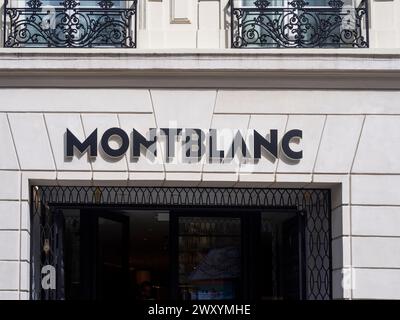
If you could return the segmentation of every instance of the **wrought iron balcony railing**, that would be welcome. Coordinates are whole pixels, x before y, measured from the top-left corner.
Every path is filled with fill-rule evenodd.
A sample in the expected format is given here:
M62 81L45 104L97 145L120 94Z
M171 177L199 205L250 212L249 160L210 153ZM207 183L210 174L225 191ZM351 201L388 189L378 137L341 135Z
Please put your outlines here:
M5 0L4 11L4 47L120 47L127 47L132 48L136 47L136 24L137 0L35 0L23 1L23 7L12 6L14 3L18 4L22 1L14 0Z
M350 48L365 48L369 47L368 24L368 0L257 0L231 0L231 36L233 48Z

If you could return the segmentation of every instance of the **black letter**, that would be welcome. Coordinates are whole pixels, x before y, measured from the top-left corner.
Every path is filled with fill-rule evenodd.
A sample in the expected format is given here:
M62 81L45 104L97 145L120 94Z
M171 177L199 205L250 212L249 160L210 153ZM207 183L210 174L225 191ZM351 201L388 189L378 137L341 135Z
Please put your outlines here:
M185 129L185 142L184 142L186 150L186 158L195 159L197 159L197 161L200 161L205 152L205 146L204 144L205 136L204 132L200 129L192 129L188 128L190 129ZM198 138L196 139L192 139L194 134ZM197 147L197 151L193 150L193 147Z
M82 154L89 148L89 153L90 157L96 157L97 155L97 129L94 130L85 141L81 143L69 129L67 129L66 136L66 156L69 157L73 157L73 148L76 147L78 151Z
M290 141L294 138L302 138L302 131L298 129L294 129L289 131L283 136L282 141L282 149L286 156L291 159L296 160L301 160L303 156L303 152L301 151L296 152L291 149L289 145Z
M180 134L182 130L181 128L175 129L161 128L160 131L160 133L165 135L167 137L166 150L166 155L167 159L173 158L175 155L175 141L176 137Z
M209 129L209 155L210 159L218 159L220 160L224 158L224 150L218 150L217 147L217 133L216 129Z
M255 130L254 131L254 158L256 159L260 159L261 157L261 146L265 148L268 151L276 158L278 155L278 134L277 130L273 129L274 130L270 130L270 142L266 139Z
M135 159L136 158L140 157L140 147L143 146L147 149L149 150L153 144L155 144L157 140L157 138L155 134L155 129L150 129L150 139L154 139L152 140L146 140L146 138L137 131L138 130L133 129L133 142L132 155ZM157 154L157 149L155 145L154 150L150 150L154 155L156 158Z
M239 150L240 150L241 154L241 156L245 158L248 157L249 152L243 137L239 129L236 133L231 146L227 153L226 159L233 159Z
M112 157L119 157L123 155L127 150L129 146L129 138L127 134L122 129L118 128L109 128L103 135L101 141L101 145L104 152L108 155ZM118 149L112 149L109 145L109 139L115 135L120 137L122 142L121 145Z

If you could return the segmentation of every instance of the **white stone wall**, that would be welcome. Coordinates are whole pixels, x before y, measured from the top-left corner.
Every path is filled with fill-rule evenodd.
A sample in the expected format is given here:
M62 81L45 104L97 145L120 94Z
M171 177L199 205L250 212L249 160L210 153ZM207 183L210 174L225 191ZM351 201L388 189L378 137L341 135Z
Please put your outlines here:
M334 297L358 299L369 298L400 298L400 188L400 165L398 161L400 144L400 92L380 90L373 91L351 90L299 90L251 89L233 90L222 88L203 89L195 88L190 89L66 88L51 89L1 88L0 93L0 131L2 151L0 158L0 299L28 299L29 281L29 185L33 183L84 185L155 185L298 187L328 187L332 189L333 267ZM296 165L289 165L279 160L274 163L264 160L250 171L236 166L201 164L178 165L174 164L149 165L144 158L135 164L125 158L117 162L109 162L100 157L90 164L85 157L67 163L64 158L63 136L67 126L81 139L97 127L100 135L106 128L117 126L128 130L132 128L168 127L173 125L180 127L255 129L259 130L301 128L304 132L302 144L304 158Z

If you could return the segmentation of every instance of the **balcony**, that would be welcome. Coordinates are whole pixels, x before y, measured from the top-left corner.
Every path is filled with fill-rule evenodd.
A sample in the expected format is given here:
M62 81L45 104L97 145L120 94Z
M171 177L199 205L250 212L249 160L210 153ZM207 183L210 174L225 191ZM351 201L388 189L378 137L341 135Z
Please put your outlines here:
M159 1L121 0L5 0L3 23L3 46L15 48L99 48L184 49L197 48L201 49L248 48L369 48L369 0L220 0L194 1L181 0ZM373 41L375 46L386 41L389 45L393 43L378 25L385 15L372 10L379 18L374 20ZM373 8L381 8L379 1Z
M231 47L237 48L369 48L368 21L368 4L367 0L358 1L354 0L306 0L256 0L251 1L243 0L230 0L231 6Z
M52 0L29 0L21 7L12 6L13 3L22 3L19 1L5 0L4 11L4 47L58 47L65 48L75 47L79 48L90 47L136 48L136 22L137 0L130 1L124 0L101 0L97 1L87 0L65 0L60 2Z

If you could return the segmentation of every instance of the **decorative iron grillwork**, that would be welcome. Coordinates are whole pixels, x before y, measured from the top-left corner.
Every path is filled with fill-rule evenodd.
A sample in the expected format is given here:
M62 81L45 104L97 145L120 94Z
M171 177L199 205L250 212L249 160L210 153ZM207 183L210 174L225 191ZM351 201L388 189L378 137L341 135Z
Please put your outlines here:
M353 48L368 48L369 44L368 23L368 0L364 0L356 7L353 0L342 1L338 0L321 1L325 4L321 6L313 5L312 0L307 1L301 0L258 0L248 7L246 1L230 0L231 6L231 47L236 48Z
M326 189L274 189L252 188L202 188L180 187L97 187L81 186L77 187L45 186L33 186L32 191L31 203L32 221L32 283L31 294L33 299L57 299L59 288L48 293L41 290L40 283L41 276L40 271L43 265L63 263L57 260L57 230L55 221L59 207L91 207L106 206L141 209L146 208L204 208L211 207L239 209L266 209L289 208L304 211L306 222L306 295L307 299L316 300L330 299L332 294L331 283L331 230L330 191ZM44 250L47 244L50 250Z
M60 2L56 0L29 0L24 7L11 7L9 0L5 0L4 11L4 47L75 47L79 48L88 47L107 47L136 48L136 22L137 0L64 0Z

